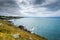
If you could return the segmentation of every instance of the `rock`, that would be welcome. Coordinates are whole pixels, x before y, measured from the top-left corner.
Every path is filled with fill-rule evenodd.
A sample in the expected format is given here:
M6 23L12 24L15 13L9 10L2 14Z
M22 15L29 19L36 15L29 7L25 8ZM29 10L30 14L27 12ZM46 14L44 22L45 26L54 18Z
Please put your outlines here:
M13 37L15 38L19 38L19 34L14 34Z
M34 32L31 31L32 35Z
M20 29L24 29L24 26L22 25L19 26Z
M31 36L30 39L31 40L33 40Z
M19 28L24 30L25 31L26 31L30 33L32 32L26 29L28 28L26 28L22 25L20 25Z
M1 23L0 23L1 26L3 24Z

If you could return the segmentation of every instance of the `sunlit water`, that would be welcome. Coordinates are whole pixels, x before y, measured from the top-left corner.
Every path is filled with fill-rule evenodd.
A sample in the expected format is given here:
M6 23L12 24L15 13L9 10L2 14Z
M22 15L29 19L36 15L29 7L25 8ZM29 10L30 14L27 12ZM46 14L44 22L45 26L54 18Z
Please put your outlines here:
M23 25L29 30L30 30L39 35L45 37L50 40L60 40L60 18L20 18L22 19L17 19L13 21L15 25ZM34 30L31 29L34 28Z

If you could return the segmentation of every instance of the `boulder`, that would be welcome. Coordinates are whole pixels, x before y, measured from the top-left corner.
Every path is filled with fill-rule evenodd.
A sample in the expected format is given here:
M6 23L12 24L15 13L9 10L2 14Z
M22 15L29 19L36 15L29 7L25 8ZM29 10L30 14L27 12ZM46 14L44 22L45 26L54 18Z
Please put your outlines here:
M18 26L20 29L24 29L24 27L25 26L22 25Z

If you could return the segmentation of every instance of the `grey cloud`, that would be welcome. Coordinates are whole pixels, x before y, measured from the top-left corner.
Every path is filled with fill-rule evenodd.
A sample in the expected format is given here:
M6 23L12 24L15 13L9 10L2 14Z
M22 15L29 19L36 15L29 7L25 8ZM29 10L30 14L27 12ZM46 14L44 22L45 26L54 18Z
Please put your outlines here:
M60 10L60 0L56 0L56 2L48 5L41 6L41 4L45 2L45 0L35 0L34 6L35 5L39 5L34 7L45 7L49 9L47 10L53 11Z
M39 4L39 5L43 3L45 0L35 0L34 4L36 5Z
M0 6L4 6L15 5L16 3L12 0L0 0ZM8 4L10 5L7 5Z
M17 14L18 8L19 10L18 6L14 0L0 0L0 15L5 15L9 14L7 15L12 14Z
M60 10L60 0L56 2L56 3L44 6L45 7L49 8L49 10L53 11Z
M37 14L37 16L48 16L44 14L48 14L49 17L49 13L52 14L50 15L51 16L51 15L54 15L54 13L57 14L59 11L56 12L57 13L53 12L53 11L60 10L60 1L57 2L52 4L48 4L48 5L40 6L41 4L45 2L45 0L35 0L34 2L31 3L31 4L28 4L30 2L29 0L27 1L27 0L23 0L21 3L19 2L20 0L18 0L18 2L16 3L17 0L15 1L15 0L0 0L0 15L19 15L19 16L22 15L22 16L30 16L30 15L33 15L33 16ZM17 4L18 3L18 5ZM54 10L52 11L52 10ZM21 11L19 12L19 11ZM48 3L49 3L49 2ZM28 5L27 5L28 4ZM21 13L20 13L21 12Z

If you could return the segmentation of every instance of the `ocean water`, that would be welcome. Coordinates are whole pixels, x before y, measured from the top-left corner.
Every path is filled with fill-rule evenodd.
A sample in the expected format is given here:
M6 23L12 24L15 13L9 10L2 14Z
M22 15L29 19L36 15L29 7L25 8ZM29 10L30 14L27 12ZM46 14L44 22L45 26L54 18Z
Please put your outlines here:
M14 24L18 26L19 25L23 25L29 30L35 33L48 39L49 40L60 40L60 18L22 18L20 19L15 19L13 22Z

